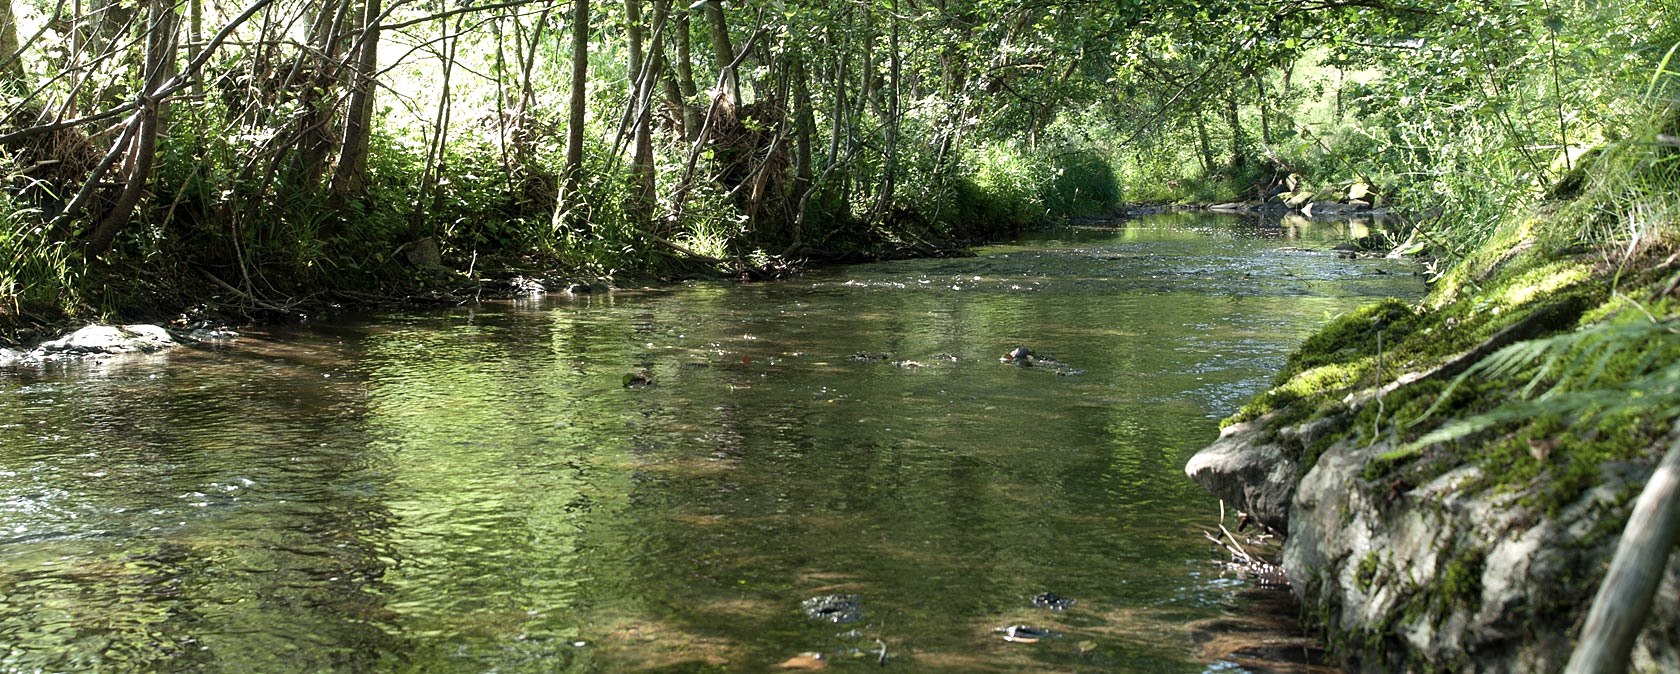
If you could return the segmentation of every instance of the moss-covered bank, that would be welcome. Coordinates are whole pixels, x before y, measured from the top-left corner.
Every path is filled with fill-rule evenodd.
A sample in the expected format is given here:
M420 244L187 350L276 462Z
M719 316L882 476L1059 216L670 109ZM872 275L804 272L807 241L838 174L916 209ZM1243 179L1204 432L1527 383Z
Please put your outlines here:
M1680 267L1674 150L1660 142L1629 142L1608 151L1586 180L1592 187L1568 202L1555 199L1502 223L1484 242L1443 269L1427 299L1417 306L1389 300L1340 317L1304 343L1269 389L1227 420L1221 439L1194 459L1187 471L1216 494L1288 533L1284 561L1312 624L1323 629L1334 650L1355 671L1554 671L1562 668L1638 491L1676 435L1672 428L1680 410ZM1680 605L1659 600L1633 656L1642 671L1680 671ZM1680 566L1672 558L1663 592L1671 598L1680 586Z

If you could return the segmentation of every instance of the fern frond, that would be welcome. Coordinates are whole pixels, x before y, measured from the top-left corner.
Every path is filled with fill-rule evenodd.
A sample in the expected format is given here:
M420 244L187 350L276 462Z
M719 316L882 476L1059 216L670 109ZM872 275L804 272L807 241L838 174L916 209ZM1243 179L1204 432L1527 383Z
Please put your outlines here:
M1488 381L1510 378L1531 370L1528 380L1515 397L1485 412L1448 422L1409 444L1409 448L1456 440L1503 425L1541 416L1557 416L1583 422L1609 415L1636 412L1660 421L1680 415L1680 319L1656 321L1640 320L1597 324L1578 331L1513 344L1488 356L1457 376L1422 415L1405 425L1412 428L1433 415L1458 387L1476 376ZM1611 373L1611 364L1630 351L1641 352L1630 369Z

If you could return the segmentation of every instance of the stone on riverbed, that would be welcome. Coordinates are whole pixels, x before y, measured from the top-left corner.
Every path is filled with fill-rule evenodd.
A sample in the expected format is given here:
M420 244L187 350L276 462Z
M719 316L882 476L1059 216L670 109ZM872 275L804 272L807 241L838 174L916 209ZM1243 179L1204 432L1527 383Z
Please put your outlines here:
M119 326L101 325L90 325L54 340L42 343L29 354L34 357L45 359L49 358L130 353L153 353L177 346L176 340L164 328L154 325L136 324Z
M861 598L854 594L834 594L814 597L802 602L802 608L810 619L839 624L856 622L862 619Z

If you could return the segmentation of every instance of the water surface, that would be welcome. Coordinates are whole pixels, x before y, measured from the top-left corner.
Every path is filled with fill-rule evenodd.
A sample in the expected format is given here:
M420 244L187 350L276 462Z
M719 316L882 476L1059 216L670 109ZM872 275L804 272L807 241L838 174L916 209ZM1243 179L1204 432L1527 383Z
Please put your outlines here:
M739 286L712 282L577 298L553 297L253 332L225 347L0 372L0 671L415 672L767 671L802 652L824 652L835 669L881 669L918 672L1053 671L1200 672L1224 666L1200 662L1186 624L1240 609L1241 579L1220 576L1199 530L1217 520L1218 503L1181 475L1185 460L1215 436L1217 421L1267 382L1293 346L1329 317L1385 295L1415 296L1422 287L1402 263L1302 254L1360 233L1324 223L1305 230L1198 216L1158 216L1109 227L1058 230L962 259L904 261L815 271L793 281ZM825 594L857 595L863 617L847 625L811 620L800 601ZM1062 633L1037 644L1006 644L991 630L1017 622ZM997 357L1020 344L1059 363L1017 368ZM1046 590L1078 601L1063 613L1034 608L1028 598ZM625 375L647 373L655 385L626 389Z

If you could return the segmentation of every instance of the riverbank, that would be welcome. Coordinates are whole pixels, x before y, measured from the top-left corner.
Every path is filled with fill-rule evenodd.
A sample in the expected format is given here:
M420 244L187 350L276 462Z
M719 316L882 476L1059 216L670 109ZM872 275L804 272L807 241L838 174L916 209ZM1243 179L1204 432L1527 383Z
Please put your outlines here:
M1272 384L1226 421L1219 439L1191 460L1186 472L1220 498L1288 536L1282 559L1309 624L1322 633L1349 671L1559 671L1567 660L1637 494L1667 448L1680 440L1671 424L1680 411L1680 262L1671 171L1660 146L1628 144L1618 159L1596 167L1591 189L1576 198L1552 200L1508 220L1436 277L1430 296L1416 306L1390 300L1341 316L1305 342ZM1680 604L1660 600L1646 622L1631 656L1638 671L1680 670ZM1660 596L1672 597L1680 586L1680 560L1669 560Z

